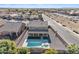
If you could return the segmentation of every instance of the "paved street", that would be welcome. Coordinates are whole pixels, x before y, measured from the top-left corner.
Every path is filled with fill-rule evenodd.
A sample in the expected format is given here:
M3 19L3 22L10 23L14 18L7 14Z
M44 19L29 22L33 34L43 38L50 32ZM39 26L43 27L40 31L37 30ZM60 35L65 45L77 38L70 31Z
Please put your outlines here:
M73 20L79 20L79 16L71 16L63 14L55 13L51 13L54 14L61 16L72 19Z
M60 25L56 22L47 16L43 14L42 16L43 16L44 21L48 21L48 25L49 25L59 34L57 35L61 35L60 36L68 45L71 44L75 44L79 46L79 37L78 37L70 31L65 28L64 27Z

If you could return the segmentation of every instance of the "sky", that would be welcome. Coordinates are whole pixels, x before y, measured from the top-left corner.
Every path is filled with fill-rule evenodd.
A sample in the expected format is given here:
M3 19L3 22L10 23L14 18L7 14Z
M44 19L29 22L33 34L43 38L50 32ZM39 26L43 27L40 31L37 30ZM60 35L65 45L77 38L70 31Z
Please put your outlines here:
M0 8L79 8L79 4L0 4Z

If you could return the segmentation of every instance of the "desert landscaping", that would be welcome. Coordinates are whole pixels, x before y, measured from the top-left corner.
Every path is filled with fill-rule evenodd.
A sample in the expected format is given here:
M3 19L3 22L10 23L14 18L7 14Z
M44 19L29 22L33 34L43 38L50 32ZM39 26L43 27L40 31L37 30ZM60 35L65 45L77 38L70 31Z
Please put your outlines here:
M70 18L62 16L55 14L51 14L53 15L47 15L54 20L59 23L63 26L68 28L74 32L78 34L79 34L79 21L77 20L72 19L74 18Z

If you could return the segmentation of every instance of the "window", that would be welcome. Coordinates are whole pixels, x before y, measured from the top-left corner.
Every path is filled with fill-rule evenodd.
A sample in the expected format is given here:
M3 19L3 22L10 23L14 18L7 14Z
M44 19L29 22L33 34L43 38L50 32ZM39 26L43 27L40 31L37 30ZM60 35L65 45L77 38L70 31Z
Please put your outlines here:
M39 34L39 36L42 36L42 34Z
M31 33L29 33L29 36L33 36L33 34Z
M38 37L38 34L34 34L34 37Z

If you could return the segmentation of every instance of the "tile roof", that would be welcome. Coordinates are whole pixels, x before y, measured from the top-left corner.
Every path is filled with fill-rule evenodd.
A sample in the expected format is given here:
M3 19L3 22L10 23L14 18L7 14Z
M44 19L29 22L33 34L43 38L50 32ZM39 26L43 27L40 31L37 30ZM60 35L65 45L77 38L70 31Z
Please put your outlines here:
M28 27L48 27L48 22L46 21L34 20L29 22Z
M21 22L7 22L4 24L5 25L0 28L0 32L18 32L18 31L22 24Z

